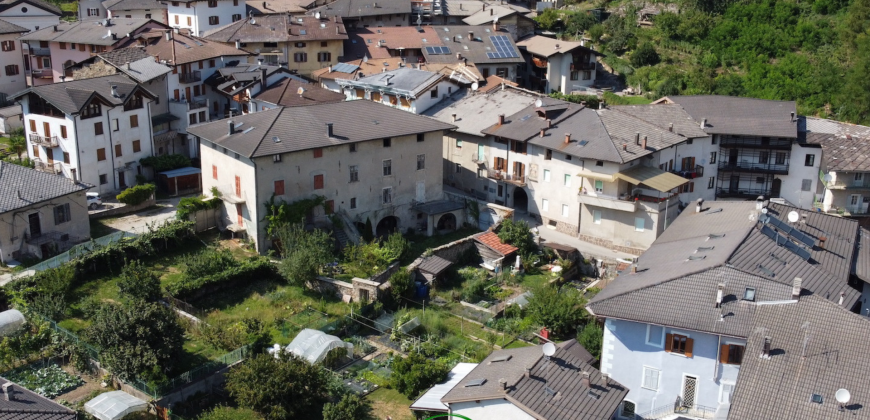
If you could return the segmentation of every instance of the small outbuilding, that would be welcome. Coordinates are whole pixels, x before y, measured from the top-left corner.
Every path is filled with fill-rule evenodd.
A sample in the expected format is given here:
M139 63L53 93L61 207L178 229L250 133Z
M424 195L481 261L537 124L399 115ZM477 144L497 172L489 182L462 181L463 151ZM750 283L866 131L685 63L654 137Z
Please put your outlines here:
M353 350L353 344L342 341L339 337L329 335L321 331L312 329L303 329L285 349L285 350L314 364L322 361L331 350L338 348L347 348L348 354L352 354Z
M10 335L20 330L26 321L24 315L19 311L15 309L0 312L0 337Z
M201 191L201 169L193 167L186 167L158 173L158 186L172 196Z
M441 276L452 264L452 262L435 255L424 258L422 262L417 267L418 273L429 283L433 283L437 280L441 280Z
M505 258L513 256L519 249L509 244L503 243L496 233L491 231L488 231L475 236L475 245L483 261L482 265L485 269L498 271L503 265Z
M132 413L145 411L149 408L147 402L128 394L123 391L113 391L104 393L85 403L84 407L85 411L100 420L119 420Z

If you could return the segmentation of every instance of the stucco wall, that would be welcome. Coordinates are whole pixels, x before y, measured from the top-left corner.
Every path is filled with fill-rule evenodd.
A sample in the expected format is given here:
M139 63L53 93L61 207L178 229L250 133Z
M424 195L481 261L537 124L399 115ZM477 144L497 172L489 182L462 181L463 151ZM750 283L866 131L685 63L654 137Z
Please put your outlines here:
M216 7L212 8L208 7L207 1L198 1L189 3L181 2L176 3L172 2L167 2L167 7L168 25L174 27L191 29L192 33L200 37L203 32L233 23L232 16L238 13L243 19L246 15L245 10L246 6L245 2L241 0L219 0ZM219 20L217 25L209 25L209 16L217 16ZM187 17L191 17L191 25L187 24ZM177 23L174 16L178 16L178 21Z
M789 160L790 162L789 175L778 175L774 177L782 180L780 196L784 199L797 206L803 208L811 208L815 197L816 185L819 181L819 169L822 159L822 149L817 147L804 147L798 144L793 144ZM814 161L812 166L805 166L807 155L815 155ZM808 191L802 191L802 183L805 179L810 180L811 184Z
M235 153L224 148L203 140L199 149L202 163L202 186L205 193L210 195L211 187L217 187L225 198L235 195L235 177L238 176L240 181L241 197L245 202L239 204L242 211L243 224L249 238L254 239L258 238L257 224L262 217L258 215L258 208L271 196L257 197L257 180L253 162L249 159L242 157L237 158ZM220 227L222 229L229 225L238 223L237 210L237 205L224 200L222 208ZM261 242L257 240L257 250L265 253L265 249L261 248ZM217 179L213 175L213 166L217 166Z
M507 401L502 399L488 400L477 402L474 401L450 404L450 413L455 414L459 414L475 420L534 420L534 418L519 408Z
M56 24L60 21L60 16L37 7L32 4L20 4L16 6L0 12L0 19L7 21L31 30L36 30L39 28L44 28Z
M283 53L277 57L278 62L283 62L287 63L287 68L291 70L297 70L299 74L310 76L311 72L339 63L338 58L344 55L343 40L335 40L321 41L305 41L303 47L297 47L295 42L288 42L278 43L278 47L264 47L262 43L248 43L243 48L258 55L248 57L248 63L257 63L259 58L263 58L268 65L268 60L265 60L265 55L260 55L261 52L270 52L275 50L279 50ZM294 53L307 53L307 61L303 62L296 62L294 59ZM323 53L326 52L331 53L330 60L321 62L318 61L318 53ZM326 47L322 46L322 42L326 42Z
M25 89L26 85L26 74L22 52L22 45L15 39L24 34L0 34L0 42L10 41L14 41L15 50L11 51L0 51L0 81L0 93L4 93L11 95ZM8 65L17 65L19 74L11 76L7 75L5 68Z
M58 245L67 247L90 238L90 231L85 191L76 193L53 199L10 212L0 214L0 259L4 262L17 257L12 254L28 247L24 242L25 234L30 234L29 214L39 213L42 233L56 232L70 235L69 243ZM54 207L68 203L71 215L71 221L55 225L54 212ZM37 247L34 251L39 252Z

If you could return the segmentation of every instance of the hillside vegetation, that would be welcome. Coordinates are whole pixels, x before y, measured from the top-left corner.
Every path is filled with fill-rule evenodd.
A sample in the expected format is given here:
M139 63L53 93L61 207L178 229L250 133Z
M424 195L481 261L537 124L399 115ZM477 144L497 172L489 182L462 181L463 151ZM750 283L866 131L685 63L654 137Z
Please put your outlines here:
M870 0L670 0L679 7L679 12L663 12L654 18L652 27L638 25L636 12L642 2L619 2L576 3L563 10L548 10L537 18L541 27L555 31L567 38L588 37L596 48L608 56L601 59L619 73L627 85L652 98L670 95L717 94L797 101L799 113L865 124L870 123ZM601 23L585 12L591 7L603 7L613 13ZM666 2L648 0L647 4Z

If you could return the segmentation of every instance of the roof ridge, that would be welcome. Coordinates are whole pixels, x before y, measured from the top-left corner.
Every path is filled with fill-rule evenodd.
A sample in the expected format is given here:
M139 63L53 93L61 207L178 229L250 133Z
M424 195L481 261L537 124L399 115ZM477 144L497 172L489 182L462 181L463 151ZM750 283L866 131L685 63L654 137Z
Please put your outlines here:
M620 106L615 106L614 108L610 108L615 112L617 112L642 122L648 124L661 130L666 133L676 135L685 139L689 139L687 137L674 131L669 131L667 128L661 127L656 124L639 117L635 115L631 114L619 109L615 109ZM633 105L621 105L624 106L635 106Z
M287 108L288 107L281 107L264 132L262 138L261 137L257 143L257 146L251 151L250 156L254 156L259 149L263 142L266 136L271 130L275 123L280 117Z
M588 305L593 305L632 293L644 290L664 284L679 280L685 279L685 278L719 268L733 268L728 265L726 260L725 262L686 273L676 277L663 280L658 282L652 283L636 288L624 291L614 295L597 300L593 296L593 300L588 303Z
M603 129L609 140L608 145L612 146L614 151L620 160L618 163L624 163L627 161L623 157L614 141L613 142L614 137L610 133L607 126L601 119L600 113L596 110L594 110L598 119L599 123L602 125Z

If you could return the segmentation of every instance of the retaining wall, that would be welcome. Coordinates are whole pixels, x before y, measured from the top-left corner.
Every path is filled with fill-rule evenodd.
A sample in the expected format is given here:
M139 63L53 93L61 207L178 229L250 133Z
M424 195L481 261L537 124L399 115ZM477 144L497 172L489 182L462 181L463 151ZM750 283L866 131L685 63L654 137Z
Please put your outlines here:
M96 219L121 215L137 212L146 208L156 205L156 200L154 194L150 198L139 204L134 206L128 205L123 205L106 210L89 214L89 219Z

